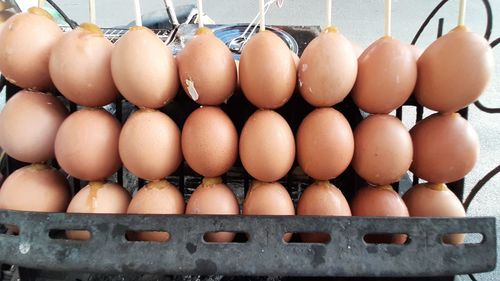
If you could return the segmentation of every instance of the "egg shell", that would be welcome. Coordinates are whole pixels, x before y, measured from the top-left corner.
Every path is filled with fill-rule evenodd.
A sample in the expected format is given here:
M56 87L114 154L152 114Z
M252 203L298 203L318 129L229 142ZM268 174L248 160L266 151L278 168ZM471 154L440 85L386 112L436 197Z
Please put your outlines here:
M408 46L414 57L415 61L419 61L418 60L424 51L419 47L413 44L408 44Z
M259 110L250 116L243 128L240 136L239 151L241 161L246 171L253 177L258 180L266 182L271 182L276 181L285 176L292 166L295 158L295 144L294 137L289 125L283 117L274 111L268 110Z
M219 108L210 106L208 107L202 107L197 109L191 113L185 122L182 131L182 151L188 165L196 172L206 177L216 177L222 175L232 167L236 160L238 153L238 134L236 129L230 118Z
M281 184L276 182L272 183L254 182L246 196L243 206L243 215L295 215L295 211L293 202L287 190ZM290 232L283 235L283 241L289 241L292 235Z
M399 181L402 176L407 172L412 162L413 154L413 149L412 140L407 129L401 121L395 117L389 115L380 114L369 116L358 125L354 131L355 150L352 165L357 174L370 183L376 185L385 185Z
M330 216L351 216L351 212L347 201L341 191L334 185L328 182L316 182L305 189L300 198L297 207L297 215L302 215L309 216L307 215ZM329 234L317 233L301 233L300 237L304 242L313 243L325 243L331 240Z
M200 105L218 105L226 101L233 93L236 87L237 80L236 65L232 54L228 47L210 31L198 34L190 41L187 44L177 57L179 76L182 85L188 96Z
M357 61L357 57L350 42L339 32L323 32L309 43L303 52L297 69L298 73L299 89L302 96L307 102L317 107L322 107L331 106L340 102L349 94L356 80L358 66Z
M46 161L54 157L54 144L57 130L68 114L67 110L61 102L55 97L51 95L37 92L20 91L8 100L0 114L0 145L8 155L20 161L31 163L36 163Z
M127 211L128 214L183 214L185 209L185 203L182 195L177 188L165 180L149 183L140 189L133 197ZM170 235L168 232L168 225L166 228L161 230L137 232L133 236L133 240L163 242L170 239Z
M46 16L29 12L25 12L11 17L5 22L0 30L0 71L8 81L22 88L42 91L51 88L52 84L48 70L50 53L53 46L63 34L62 31L57 24Z
M294 91L296 83L296 67L289 49L282 39L270 31L264 31L256 34L249 40L243 49L240 57L239 70L239 76L241 88L246 98L257 107L263 109L275 109L280 107L286 103L290 98Z
M192 194L186 206L186 214L191 214L195 215L202 214L225 215L238 215L240 211L239 205L236 197L234 193L226 184L222 183L221 178L211 179L205 178L202 184L200 184ZM232 242L236 234L233 232L213 232L205 234L205 240L208 242Z
M446 184L418 184L409 189L403 196L403 199L408 209L410 216L415 217L465 217L466 215L463 205L453 192L447 188ZM448 244L460 244L464 243L464 234L443 235L443 241Z
M297 134L297 159L300 166L306 174L315 179L320 180L327 180L338 177L349 165L352 159L354 151L354 142L352 130L346 118L338 111L332 108L321 108L313 111L308 115L304 119L299 127Z
M143 179L154 180L162 179L172 174L178 167L182 161L181 144L181 137L180 130L172 119L160 111L148 109L144 109L135 112L126 121L121 131L119 139L119 153L125 167L135 175Z
M79 179L91 181L95 181L102 180L110 176L120 168L121 162L118 151L118 143L121 126L117 119L107 112L101 109L93 109L89 108L77 111L68 116L61 125L57 133L55 141L55 155L58 162L62 169L72 176Z
M471 125L457 113L449 114L435 114L428 117L418 123L409 131L412 139L414 152L413 160L410 169L416 176L432 183L449 183L461 179L472 170L476 163L479 155L479 139L477 134Z
M171 51L157 36L156 34L146 27L133 27L115 43L111 58L111 64L112 76L115 83L121 94L129 101L138 107L159 108L165 105L175 97L179 86L179 81L176 63Z
M358 69L357 78L352 93L352 98L359 108L366 112L372 113L387 114L404 104L413 92L417 78L417 64L414 58L413 52L409 49L407 44L395 39L391 37L382 37L370 45L362 54L358 60Z
M121 186L115 183L107 182L91 182L77 193L72 199L67 209L67 213L76 213L123 214L127 212L127 209L131 199L129 193ZM69 239L76 240L87 240L91 238L90 232L86 231L66 231L66 234Z
M423 52L418 61L418 77L415 94L417 101L422 105L430 109L441 112L454 112L468 105L478 99L487 86L492 76L494 69L494 58L492 50L489 44L481 35L471 32L466 27L462 26L456 28L435 41Z
M52 80L57 89L69 100L80 105L91 107L103 106L114 101L119 94L117 89L114 84L111 74L111 53L113 49L113 44L100 33L90 31L79 27L74 30L65 33L63 37L55 44L52 50L49 63L49 69Z
M62 174L48 166L41 164L35 164L23 167L15 171L6 178L0 190L0 209L20 211L43 212L64 212L70 200L70 191L68 183Z
M363 216L386 217L409 217L408 209L399 194L389 185L383 186L366 186L358 191L351 203L352 216ZM389 243L404 244L407 239L407 235L401 234L399 235L369 235L365 237L365 240L370 243Z

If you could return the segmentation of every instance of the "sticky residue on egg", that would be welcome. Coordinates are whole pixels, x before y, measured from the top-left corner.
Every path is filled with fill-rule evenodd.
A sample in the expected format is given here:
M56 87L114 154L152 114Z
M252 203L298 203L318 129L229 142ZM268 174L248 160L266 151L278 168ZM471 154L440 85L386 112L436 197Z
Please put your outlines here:
M166 180L161 180L148 183L137 192L132 199L126 213L130 214L183 214L185 209L185 204L183 196L178 189ZM128 238L134 240L164 242L170 240L169 226L165 224L165 229L155 229L155 231L147 231L137 232L133 234Z
M466 215L464 208L461 201L457 197L445 184L433 184L427 183L425 184L419 184L412 187L403 195L403 199L407 206L410 216L415 217L465 217ZM464 243L464 234L449 234L442 237L443 242L449 244L460 244Z

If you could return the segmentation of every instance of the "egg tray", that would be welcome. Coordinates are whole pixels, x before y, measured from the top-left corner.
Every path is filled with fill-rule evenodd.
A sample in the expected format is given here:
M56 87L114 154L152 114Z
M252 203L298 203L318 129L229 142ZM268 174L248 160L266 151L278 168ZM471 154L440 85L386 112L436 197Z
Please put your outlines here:
M0 211L0 254L0 262L45 271L137 274L138 273L177 275L280 276L393 277L451 276L459 274L494 270L496 263L496 235L495 218L487 217L463 218L392 218L269 216L105 215ZM301 121L313 109L296 92L285 106L277 110L288 122L295 134ZM222 108L231 118L239 132L247 118L256 110L238 91ZM173 102L161 109L181 127L187 117L197 106L181 91ZM202 178L194 173L184 162L169 180L180 188L187 200ZM235 191L241 204L250 184L250 178L238 161L223 180ZM295 164L291 172L280 181L289 191L296 204L303 189L312 182ZM348 199L366 183L349 167L342 175L332 182L340 188ZM410 236L405 245L381 244L368 244L362 239L365 235L375 233L404 233ZM292 27L276 27L276 29L293 35L300 53L310 40L318 34L320 28ZM169 231L171 239L166 243L127 241L127 231L154 231ZM480 242L453 246L442 244L441 236L448 233L474 233L483 235ZM334 107L344 114L353 128L366 116L348 99ZM183 41L194 33L195 25L184 25L171 32L165 31L173 46L183 46ZM112 177L132 193L145 183L134 177L123 168ZM207 243L202 238L206 232L231 231L238 233L235 243ZM114 104L105 108L123 123L135 107L119 98ZM331 240L328 244L302 243L296 234L303 232L321 232L330 234ZM90 241L74 241L65 239L63 230L77 230L87 229L93 234ZM7 157L0 167L6 175L26 164ZM392 186L402 193L420 179L407 177ZM405 105L416 109L416 121L423 119L423 109L411 97ZM463 179L448 186L463 199ZM1 227L10 224L17 225L21 230L19 235L13 235ZM86 183L72 178L71 185L75 194ZM20 90L7 83L7 99ZM280 238L287 232L295 233L289 244ZM77 110L77 106L64 101L71 111ZM401 119L404 111L401 107L395 114ZM467 118L467 109L459 112ZM427 20L417 35L427 26ZM54 160L51 165L59 167ZM442 280L453 280L452 276Z

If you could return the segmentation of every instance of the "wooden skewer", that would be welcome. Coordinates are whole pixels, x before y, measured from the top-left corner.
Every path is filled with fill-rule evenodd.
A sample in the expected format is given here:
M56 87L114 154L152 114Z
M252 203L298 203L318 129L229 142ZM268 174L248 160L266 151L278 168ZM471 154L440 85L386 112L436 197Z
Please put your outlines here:
M260 31L265 31L265 9L264 0L259 0L260 19Z
M332 0L327 0L326 3L326 28L331 27L332 21Z
M198 28L202 28L204 27L203 18L203 1L201 0L197 0L198 12Z
M95 0L89 0L89 13L90 23L95 24L96 22L96 15Z
M142 26L142 18L141 14L140 0L134 0L135 15L136 21L136 26Z
M465 21L466 7L467 1L465 0L460 0L459 14L458 23L459 26L465 26Z
M392 18L392 1L390 0L385 0L385 18L384 29L384 33L386 37L391 37L392 35L391 27L392 23L391 24Z

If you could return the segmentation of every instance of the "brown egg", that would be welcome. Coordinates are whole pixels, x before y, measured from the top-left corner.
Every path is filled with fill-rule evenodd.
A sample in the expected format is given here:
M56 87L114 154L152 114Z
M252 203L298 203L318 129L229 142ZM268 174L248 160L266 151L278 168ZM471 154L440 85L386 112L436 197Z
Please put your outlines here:
M48 166L41 164L33 164L19 169L6 178L0 190L0 208L19 211L46 212L64 212L70 200L70 192L68 183L62 174Z
M48 90L52 85L48 70L50 51L54 45L63 34L62 31L52 18L45 10L33 7L27 12L15 15L9 18L0 29L0 71L8 81L22 88L26 88L36 90Z
M492 50L488 42L481 36L475 33L471 32L464 26L459 26L435 41L424 51L418 61L418 78L416 88L415 97L420 104L430 109L442 112L454 112L468 105L478 99L487 86L494 70L494 58Z
M253 104L259 108L264 109L275 109L285 104L291 97L295 88L296 82L296 68L289 49L284 42L284 41L271 31L264 31L256 34L250 39L243 49L240 57L239 74L241 87L246 98Z
M379 114L381 115L372 115L362 121L356 128L354 132L355 147L353 161L353 167L357 174L370 183L376 185L385 185L399 181L402 176L407 172L412 162L413 153L412 140L408 131L404 125L400 120L393 116Z
M136 26L129 29L130 30L116 42L112 52L111 61L112 76L115 83L121 94L129 101L138 107L157 108L162 107L175 97L179 84L176 62L169 48L158 38L156 34L146 27L138 27Z
M364 51L363 46L362 48L359 44L352 42L351 43L352 47L357 58L361 57L360 56Z
M129 193L121 186L115 183L107 182L91 182L76 194L71 201L67 209L67 213L94 213L117 214L125 214L131 199ZM90 232L86 231L67 231L66 234L69 239L78 240L87 240L91 238Z
M71 114L62 124L57 133L55 141L55 155L58 162L62 169L72 176L83 180L92 181L102 180L116 172L120 168L121 163L118 151L118 143L121 126L119 122L112 115L105 111L100 109L93 109L89 108L80 110Z
M216 177L222 175L230 169L236 160L238 152L238 132L230 119L219 107L202 107L197 109L191 113L184 124L182 131L182 152L189 166L195 171L205 177Z
M313 111L302 121L297 133L297 158L300 166L306 174L315 179L320 180L327 180L338 177L348 166L352 160L354 149L354 143L353 134L349 124L345 117L339 112L332 108L321 108Z
M369 46L358 59L358 68L357 79L352 92L352 98L359 108L370 113L382 113L387 114L404 104L413 92L417 77L417 65L412 52L408 47L406 43L401 42L391 37L382 37Z
M296 67L297 68L300 61L300 59L298 55L294 52L290 50L290 52L292 56L293 61Z
M251 187L244 201L242 215L295 215L295 209L291 198L287 190L281 184L276 182L272 183L253 182ZM290 241L292 233L285 233L283 239L285 241Z
M114 84L111 74L111 68L110 64L113 45L110 41L105 38L102 32L96 25L85 23L76 29L66 33L55 45L52 50L50 58L49 67L50 74L53 81L58 90L69 100L80 105L91 107L103 106L114 101L119 93Z
M54 157L54 143L57 131L59 127L69 113L62 103L55 97L51 95L37 92L20 91L7 101L0 115L0 145L8 155L23 162L34 163L46 161Z
M352 216L364 216L387 217L408 217L409 215L408 209L400 196L390 185L386 185L382 186L367 186L359 190L351 203ZM401 235L367 235L364 240L370 243L389 243L404 244L407 239L407 235L399 234Z
M166 115L160 111L148 109L143 109L132 114L125 123L121 131L119 141L119 153L125 167L135 175L143 179L154 180L162 179L172 174L180 164L182 160L180 131L176 124Z
M182 195L177 188L165 180L149 183L139 190L132 199L128 208L127 213L132 214L184 214L185 203ZM154 231L136 232L133 239L144 241L152 241L163 242L170 239L170 235L168 232L168 224L166 229Z
M286 120L277 113L270 110L258 110L248 119L243 128L241 133L239 145L239 152L241 161L246 171L253 177L258 180L266 182L271 182L276 181L285 176L292 166L295 158L295 144L293 134Z
M297 208L297 215L308 215L331 216L351 216L351 212L347 201L341 191L334 185L327 181L321 181L313 184L305 189L300 198ZM328 234L318 233L301 233L300 237L304 242L317 243L325 243L331 240Z
M188 95L192 99L199 104L204 105L218 105L226 101L233 93L236 87L237 80L236 65L232 53L224 43L214 35L210 29L206 28L198 29L197 34L185 47L177 57L179 72L179 77L184 90Z
M239 215L240 211L238 202L236 197L232 190L228 186L224 184L220 178L204 178L203 181L192 194L186 206L186 214L206 214L229 215ZM205 240L209 242L232 242L236 234L232 232L217 232L215 233L207 233L205 236Z
M471 125L457 113L451 113L449 114L435 114L426 118L415 125L410 131L413 144L414 153L413 160L410 170L418 177L433 183L448 183L458 180L462 178L473 169L478 158L479 152L479 140L477 134Z
M410 216L415 217L465 217L466 215L463 205L453 192L449 190L445 184L430 184L429 183L416 185L411 188L404 194L403 199L407 206ZM444 243L451 244L460 244L464 242L464 234L455 234L451 235L444 235L442 239Z
M350 42L339 32L335 29L329 29L322 33L308 44L301 56L298 68L299 89L302 96L307 102L317 107L324 107L331 106L340 102L349 94L355 82L356 78L358 65L356 55Z

